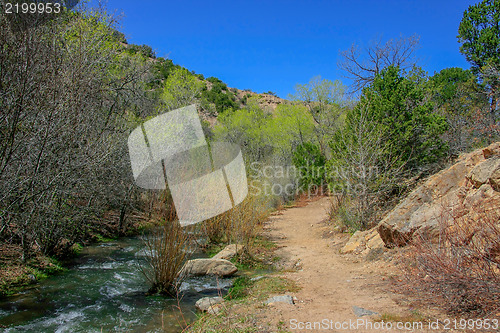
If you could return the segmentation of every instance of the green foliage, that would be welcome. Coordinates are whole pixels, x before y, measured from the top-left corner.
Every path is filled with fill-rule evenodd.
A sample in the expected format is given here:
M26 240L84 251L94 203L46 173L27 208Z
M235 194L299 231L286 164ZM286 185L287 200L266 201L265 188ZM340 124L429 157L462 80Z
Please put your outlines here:
M307 84L297 84L295 87L295 94L288 97L293 100L298 101L306 106L315 123L315 128L314 132L322 152L325 153L325 148L330 137L337 128L342 115L349 103L345 96L346 88L340 80L332 81L316 76L311 79Z
M300 186L302 190L306 190L314 185L320 187L324 185L326 157L321 152L318 146L309 142L306 142L299 145L294 151L292 160L295 167L299 170L300 180Z
M71 256L76 256L80 254L83 249L83 247L80 243L76 243L72 245L69 250Z
M433 94L433 100L435 101L438 108L443 106L453 101L464 87L467 85L471 88L475 88L476 92L480 89L476 82L476 78L470 70L465 70L461 68L455 67L453 68L446 68L435 74L434 76L430 77L430 82L432 86ZM473 98L474 94L470 94L467 98Z
M373 121L379 125L379 129L383 134L383 141L389 144L387 154L391 156L398 156L401 163L406 163L409 168L413 168L435 161L446 153L447 145L439 138L447 129L445 118L433 112L433 104L426 100L426 93L425 86L400 75L400 69L390 66L377 75L372 85L364 89L359 105L366 106L369 114L373 116Z
M185 68L175 68L164 82L162 96L162 100L165 106L170 110L186 106L195 103L199 97L204 85L205 84Z
M129 44L126 48L126 52L132 55L135 54L139 54L146 58L156 58L156 54L155 53L151 47L147 45L141 45Z
M214 77L210 77L205 80L212 84L210 90L206 86L203 90L202 94L202 98L209 103L213 103L215 105L215 109L218 114L222 113L228 109L237 109L236 97L234 93L228 89L227 85L219 79Z
M175 69L179 69L182 67L178 65L175 65L171 59L167 59L160 57L158 58L157 58L153 65L154 72L153 70L153 72L157 83L159 83L164 80L168 78L168 77Z
M297 104L293 105L287 104L280 104L273 113L273 117L269 118L267 124L262 129L273 145L276 151L284 155L291 154L297 145L307 142L311 142L315 139L314 135L315 127L313 118L304 106Z
M483 0L482 2L470 6L464 13L458 32L458 39L461 44L460 51L465 55L467 60L472 64L474 70L477 72L487 65L500 66L500 0Z
M237 143L242 149L246 158L253 161L261 159L272 152L272 144L265 132L266 125L271 119L272 115L261 109L258 103L258 97L254 97L249 100L245 108L237 110L228 110L219 116L219 121L214 130L215 136L218 140L222 140Z
M112 33L115 39L119 41L121 43L127 44L127 40L126 39L125 34L117 30L114 30Z
M273 114L264 111L259 105L259 96L249 97L246 105L243 109L235 110L229 110L218 117L219 122L214 129L215 137L219 140L225 140L239 144L245 153L245 156L251 161L264 161L266 157L274 155L280 156L282 161L287 161L291 162L291 155L296 147L301 143L313 140L314 122L306 108L300 105L278 105Z
M290 96L291 99L298 100L308 103L318 103L318 107L323 107L326 105L341 104L345 93L346 88L340 80L331 81L326 79L322 79L321 76L315 76L306 84L297 84L295 87L295 94Z
M500 65L500 0L483 0L482 2L471 6L465 11L458 31L459 33L458 38L461 45L460 51L464 54L466 58L472 65L472 69L476 73L486 86L487 93L490 100L490 121L487 125L490 129L488 135L491 139L492 134L498 135L498 114L497 114L500 86L500 77L499 73Z
M477 77L469 70L464 70L460 68L446 68L432 76L429 81L429 90L438 113L447 119L448 129L443 138L450 144L450 153L455 154L469 150L477 139L485 136L481 133L483 129L489 127L484 122L485 118L481 121L481 116L487 108L488 102L486 95L482 92L484 87L477 82Z
M227 299L240 299L248 295L249 288L251 287L253 283L249 277L247 276L242 276L235 279L233 285L229 290L228 294L226 296Z

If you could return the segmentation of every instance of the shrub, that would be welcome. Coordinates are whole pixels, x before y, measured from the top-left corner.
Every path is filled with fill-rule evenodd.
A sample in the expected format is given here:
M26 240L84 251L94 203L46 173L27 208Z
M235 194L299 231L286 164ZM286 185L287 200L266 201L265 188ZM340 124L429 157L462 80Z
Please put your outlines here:
M498 313L500 305L500 213L496 207L486 207L475 208L470 214L461 217L457 212L450 213L450 219L441 218L438 240L433 242L421 236L414 242L414 248L403 256L404 267L406 279L405 288L410 287L445 307L449 313L470 316L487 316Z
M264 221L268 214L268 210L264 202L258 197L249 195L244 201L232 209L224 213L203 222L201 229L202 235L206 237L209 243L215 244L224 243L235 243L243 246L243 253L248 253L250 242L256 237L256 226Z
M389 147L385 153L390 157L399 156L401 163L406 163L408 168L416 168L435 161L442 157L447 150L447 146L439 137L448 129L445 118L433 112L433 103L427 100L425 86L419 82L424 79L417 73L416 78L401 76L401 71L396 67L390 66L382 71L375 78L372 85L364 89L359 104L361 108L366 107L369 114L377 125L377 130L381 132L383 141Z
M178 287L182 278L179 274L187 259L189 254L188 248L189 240L188 236L176 220L171 222L164 222L163 225L152 230L150 234L143 237L146 253L145 264L141 266L141 271L144 275L150 284L149 293L160 293L172 295L176 295Z
M293 154L293 158L292 158L294 166L299 170L300 184L301 191L305 191L311 187L311 186L320 187L324 185L325 175L325 168L326 160L325 156L321 153L320 149L317 145L306 142L297 146Z

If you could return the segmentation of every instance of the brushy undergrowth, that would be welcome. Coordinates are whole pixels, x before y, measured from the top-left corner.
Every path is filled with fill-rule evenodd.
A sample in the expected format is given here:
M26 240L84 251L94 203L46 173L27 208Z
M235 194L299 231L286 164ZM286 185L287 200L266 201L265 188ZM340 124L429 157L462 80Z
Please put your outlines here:
M500 212L497 207L484 206L473 208L467 215L465 209L457 209L449 213L449 218L442 217L439 227L439 232L437 240L430 240L422 236L416 238L412 250L406 252L403 258L406 281L405 286L417 291L420 295L424 295L426 301L431 302L447 310L448 313L468 317L479 317L498 316L500 309Z

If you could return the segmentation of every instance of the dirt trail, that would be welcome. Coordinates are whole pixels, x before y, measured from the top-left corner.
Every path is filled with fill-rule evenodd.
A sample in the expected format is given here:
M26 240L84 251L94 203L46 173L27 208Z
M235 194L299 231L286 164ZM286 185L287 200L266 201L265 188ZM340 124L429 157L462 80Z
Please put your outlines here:
M293 332L310 332L318 330L299 329L295 322L320 322L327 319L331 328L334 322L345 322L370 319L370 316L358 317L353 311L353 305L379 313L397 314L408 313L407 309L395 302L396 296L391 292L387 278L394 270L393 266L383 261L366 262L362 259L357 260L354 256L339 254L340 244L346 239L330 233L331 228L325 224L329 202L329 198L321 198L303 207L291 208L283 211L281 215L272 216L265 226L266 231L279 247L276 254L297 268L286 271L281 275L294 281L301 287L300 291L290 294L298 299L295 306L276 302L266 316L268 321L275 322L282 321L287 329ZM344 328L329 330L333 332L377 332L389 330L374 329L359 326L355 328L343 326ZM408 332L408 330L398 330L394 328L390 332ZM414 330L416 332L427 332L425 328Z

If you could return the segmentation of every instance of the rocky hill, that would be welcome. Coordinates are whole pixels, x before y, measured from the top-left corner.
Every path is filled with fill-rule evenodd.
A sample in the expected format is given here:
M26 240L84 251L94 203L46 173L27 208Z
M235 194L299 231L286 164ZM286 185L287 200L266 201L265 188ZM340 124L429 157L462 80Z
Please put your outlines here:
M267 93L263 93L259 94L248 90L242 90L235 88L229 88L234 91L236 95L239 102L241 103L250 97L259 96L259 103L262 108L270 111L274 111L278 105L289 102L287 100L283 99L274 95Z

